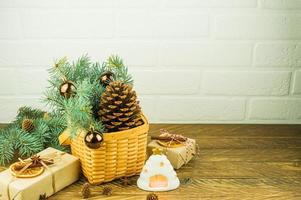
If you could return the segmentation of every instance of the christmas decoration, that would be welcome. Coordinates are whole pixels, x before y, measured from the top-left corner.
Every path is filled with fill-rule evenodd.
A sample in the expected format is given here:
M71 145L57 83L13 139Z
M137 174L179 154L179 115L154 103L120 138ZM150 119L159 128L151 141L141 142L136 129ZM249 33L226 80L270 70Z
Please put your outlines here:
M154 148L156 149L153 149L153 153L150 157L146 162L141 173L139 178L137 182L138 187L141 189L148 191L166 191L173 190L179 187L180 183L176 173L173 168L171 164L165 155L162 154L162 150L158 148Z
M102 73L99 79L100 79L100 83L104 86L107 87L105 86L109 85L110 82L114 81L115 77L114 79L114 74L112 72L108 71L107 71L103 73Z
M158 196L154 193L151 193L147 195L146 200L159 200Z
M90 183L97 184L125 176L137 175L140 172L145 160L146 154L146 146L147 134L149 127L147 120L142 114L136 100L136 95L132 88L132 78L122 60L117 56L111 56L102 64L91 62L88 56L83 56L74 62L70 62L65 59L58 60L56 67L50 68L50 86L46 92L45 101L52 110L52 112L60 115L64 121L67 127L59 137L61 144L70 145L73 154L80 158L84 174ZM123 88L120 88L120 94L127 105L121 105L121 112L122 116L118 116L118 121L113 121L114 126L116 126L115 130L105 125L109 121L104 122L98 114L103 104L101 97L107 91L111 84L116 82L124 84ZM76 93L70 98L66 98L60 94L62 81L71 80L76 88ZM114 80L107 86L100 84L100 76L109 72L113 73ZM104 142L101 144L101 134L94 134L88 129L92 126L99 133L103 133ZM115 148L115 144L123 143L122 148ZM117 111L110 106L115 115L120 115ZM129 90L121 94L124 89ZM121 122L120 126L115 124ZM119 131L128 129L125 132ZM127 148L126 152L123 148ZM114 173L117 171L121 173Z
M122 59L119 57L115 55L113 55L109 57L105 63L106 69L114 74L115 81L116 80L118 80L124 83L132 85L133 82L132 77L128 72L128 68L126 67L125 66Z
M23 159L19 158L20 161L15 163L10 166L10 170L13 176L14 175L15 177L24 178L28 178L37 176L43 173L44 169L47 165L51 165L54 164L54 157L47 158L41 158L40 156L36 155L35 155L30 158L26 160L21 160Z
M30 119L25 118L22 122L22 130L29 133L33 131L34 129L34 125L32 120Z
M8 169L0 173L0 192L1 200L16 199L14 200L29 199L39 199L41 194L45 194L45 196L50 196L55 193L59 191L78 180L80 172L80 164L78 158L66 153L57 150L53 148L47 148L39 153L35 156L28 159L20 160L21 164L24 162L28 164L20 170L15 171L11 169L16 165L14 164ZM43 168L44 173L36 174L33 175L29 173L36 169L41 169L39 168ZM55 164L47 165L46 164L49 160ZM24 175L31 175L29 176L22 176Z
M89 183L85 183L83 186L81 191L82 197L83 198L85 199L90 197L91 193L90 188L90 184Z
M101 121L99 121L97 113L99 109L100 99L105 87L100 84L99 79L101 75L108 71L112 72L114 75L114 80L120 81L127 84L132 84L132 78L128 73L127 67L123 63L121 59L117 56L110 56L107 61L102 64L91 62L87 55L80 57L77 61L70 63L65 57L56 62L56 65L50 69L50 81L49 79L50 86L45 93L45 97L44 101L52 108L53 112L59 113L61 115L69 129L72 137L76 136L77 130L82 129L88 130L91 124L100 132L104 132L104 128Z
M101 119L105 125L109 132L126 130L132 128L136 127L142 124L141 114L141 110L139 105L137 101L136 92L132 88L132 86L126 84L119 81L114 81L109 84L103 94L101 98L100 109L99 114Z
M14 157L28 157L39 152L48 147L53 147L64 151L68 151L68 148L59 145L58 136L66 127L64 120L61 116L55 113L49 114L49 118L44 118L45 111L39 109L35 109L28 107L21 107L15 120L6 127L4 129L0 129L0 166L11 162Z
M99 148L103 140L103 134L100 132L96 130L93 129L95 128L90 128L90 129L87 133L85 137L85 144L90 148L95 149Z
M105 186L103 189L102 195L103 194L104 195L111 196L112 194L112 188L109 186Z
M76 91L75 87L74 83L73 83L70 81L66 81L60 85L60 94L66 98L70 98L71 96L75 95L75 89Z
M153 148L162 148L164 149L164 153L175 169L178 169L185 164L187 164L193 157L196 153L196 145L197 147L195 140L176 134L171 134L169 131L165 130L160 130L161 134L158 136L154 136L150 137L153 139L148 145L148 152L151 153Z
M161 129L160 132L162 133L158 136L152 136L151 139L153 139L157 140L158 143L163 146L166 147L174 148L175 147L185 146L185 142L187 141L187 138L181 135L173 134L170 133L166 130Z
M147 133L149 129L149 124L145 117L142 117L144 124L138 127L128 130L109 133L103 133L104 141L100 148L96 149L87 148L84 139L86 135L87 131L82 129L77 132L78 136L71 139L69 136L71 131L65 130L60 136L60 143L67 145L71 144L72 154L80 158L84 175L91 184L99 184L112 181L112 180L127 176L127 177L136 175L140 173L145 161L146 155Z

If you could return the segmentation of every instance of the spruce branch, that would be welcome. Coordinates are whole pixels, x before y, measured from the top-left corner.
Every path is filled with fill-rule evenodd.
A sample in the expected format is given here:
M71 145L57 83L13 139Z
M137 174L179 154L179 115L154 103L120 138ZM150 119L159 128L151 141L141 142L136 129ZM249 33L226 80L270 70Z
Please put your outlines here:
M107 66L109 70L113 70L117 68L124 68L123 60L118 56L116 55L111 55L107 60Z
M115 74L115 79L123 82L129 84L133 85L133 80L132 76L128 73L128 69L123 63L123 61L119 56L115 55L111 55L107 60L105 64L107 69Z
M37 119L43 117L43 116L45 112L39 109L35 109L25 106L20 108L19 108L17 117L16 118L16 122L20 122L25 118L33 119Z
M98 109L99 111L100 98L105 89L103 85L101 85L99 79L102 73L109 70L114 74L116 79L129 84L132 84L132 78L122 60L119 56L115 55L110 56L103 64L97 63L99 62L92 63L90 59L87 55L83 55L77 60L71 63L64 60L58 67L60 72L56 68L49 71L50 75L50 86L45 94L45 100L48 105L50 105L54 112L58 112L62 114L65 123L71 131L71 135L75 135L77 130L81 128L87 129L92 124L100 130L104 130L102 123L98 119ZM59 87L61 84L61 76L65 76L68 80L73 82L76 88L76 94L72 97L66 99L59 94Z
M20 129L17 133L16 147L20 150L19 151L20 156L24 157L28 157L41 151L44 149L44 146L39 137L35 137L34 135L27 133L21 130Z
M55 114L48 114L49 117L43 118L46 112L39 109L35 109L28 107L21 107L15 121L5 128L0 130L0 164L6 164L11 162L14 157L15 153L20 154L17 156L28 157L33 155L31 154L35 154L50 146L54 146L59 147L58 137L61 133L66 127L66 126L60 116ZM32 119L35 128L33 132L29 133L22 130L21 123L24 118L28 118ZM61 149L66 151L69 149L61 147Z
M10 134L12 133L7 130L8 129L3 130L4 129L0 130L0 165L5 165L5 164L10 162L13 159L15 151L14 146L15 146L13 137Z

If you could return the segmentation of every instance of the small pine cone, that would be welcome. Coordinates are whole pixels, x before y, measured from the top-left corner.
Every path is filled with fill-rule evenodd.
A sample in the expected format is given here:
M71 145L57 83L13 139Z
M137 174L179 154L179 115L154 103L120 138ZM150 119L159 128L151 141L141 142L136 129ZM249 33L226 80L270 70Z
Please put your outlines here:
M81 192L82 196L84 199L89 198L91 193L90 188L90 184L89 183L85 183L82 188Z
M102 194L104 195L111 196L112 194L112 188L108 186L107 186L103 188L103 190Z
M43 194L39 196L39 200L47 200L47 197L45 192L44 194Z
M33 131L34 127L33 121L31 119L27 119L27 118L23 120L22 123L22 130L30 133L31 132Z
M151 193L147 195L146 200L159 200L158 196L154 193Z

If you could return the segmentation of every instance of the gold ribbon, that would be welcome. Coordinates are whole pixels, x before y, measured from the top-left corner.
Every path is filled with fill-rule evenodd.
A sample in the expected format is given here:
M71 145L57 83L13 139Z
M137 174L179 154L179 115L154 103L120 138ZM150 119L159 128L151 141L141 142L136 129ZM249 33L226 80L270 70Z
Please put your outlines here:
M21 177L17 177L20 175L27 169L30 167L43 167L48 171L50 172L51 178L51 183L53 191L54 194L56 192L55 179L54 173L48 165L52 165L59 161L64 153L54 152L52 153L50 153L43 156L37 155L35 155L25 160L23 160L20 158L19 157L20 162L24 164L25 165L16 175L15 177L14 174L11 180L8 184L7 187L7 191L8 199L10 200L14 200L18 195L21 191L18 191L16 194L15 193L11 199L10 189L10 185L15 181L19 179ZM37 175L38 176L41 174Z

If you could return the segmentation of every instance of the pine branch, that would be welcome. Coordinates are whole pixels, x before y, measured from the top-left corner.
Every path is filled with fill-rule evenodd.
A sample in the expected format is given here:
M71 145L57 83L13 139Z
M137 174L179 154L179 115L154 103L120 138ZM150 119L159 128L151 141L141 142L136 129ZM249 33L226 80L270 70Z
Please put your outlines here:
M123 60L118 56L116 55L111 55L107 60L107 66L109 70L112 70L116 68L124 68Z
M123 82L129 84L133 85L133 80L132 76L128 73L128 68L123 64L123 60L118 56L116 55L112 55L107 59L106 66L107 69L115 74L115 79Z
M35 109L28 107L24 106L24 107L19 108L19 110L18 114L16 118L16 122L20 122L25 118L33 119L37 119L43 117L43 116L45 112L46 111L43 111L39 109Z
M5 130L1 129L3 130L0 130L0 165L5 165L5 164L10 162L13 159L15 151L14 146L14 139L11 134L13 132L11 132L6 129Z
M128 74L128 70L120 57L114 55L108 58L107 62L103 63L102 65L98 63L92 63L87 55L84 55L76 61L70 64L65 60L59 64L53 69L50 70L50 86L47 91L45 101L51 106L54 111L62 114L66 124L71 131L71 134L74 135L78 129L82 128L87 129L93 124L103 131L103 127L101 121L98 121L98 109L99 111L100 98L105 88L100 83L99 79L101 74L106 71L112 71L116 79L132 85L132 77ZM62 76L73 82L76 88L76 94L73 96L67 99L63 97L59 94L59 88L62 83Z
M91 63L90 59L87 55L84 55L77 60L78 61L72 64L73 70L71 72L72 76L70 78L75 81L77 82L85 80L87 77L87 73L91 67Z
M45 147L52 147L56 149L69 152L69 147L63 146L60 145L58 139L59 135L66 129L66 124L64 119L58 115L54 113L52 113L51 117L47 119L42 119L47 123L48 127L48 133L47 133L50 137L50 138L45 145Z
M86 54L73 63L69 63L65 57L57 61L54 66L49 71L49 86L44 95L44 102L52 108L49 118L44 118L45 111L28 107L24 107L20 108L15 120L7 128L0 130L0 164L7 163L12 160L16 151L22 156L27 157L39 152L47 147L52 146L58 149L67 150L69 149L59 146L58 137L67 126L74 135L79 128L87 129L91 126L100 131L104 131L104 127L101 121L98 120L99 100L105 88L100 83L99 77L104 72L108 70L115 74L115 79L129 84L133 83L132 77L128 72L128 68L124 65L123 61L120 57L112 55L108 60L102 64L96 63L92 63ZM70 81L74 82L76 88L75 95L69 98L60 95L60 85L66 81ZM21 127L21 123L26 118L33 119L35 130L30 133L24 132Z
M33 132L30 134L33 135L38 138L39 138L39 141L44 145L48 144L47 143L51 138L51 136L48 125L47 124L43 119L44 118L42 118L35 120L34 123L35 128Z
M44 118L45 112L41 110L28 107L22 107L14 122L5 128L0 130L0 164L5 164L11 162L14 157L15 152L17 152L23 157L29 157L33 154L37 153L50 146L54 146L59 147L58 137L61 133L66 128L65 121L58 115L54 117L54 114L48 114L50 117ZM34 132L28 133L23 131L21 125L23 119L28 117L33 120L34 128ZM69 149L61 147L60 150L67 150Z
M44 149L44 146L39 137L35 137L35 136L29 133L27 133L21 130L20 129L17 133L16 147L20 150L19 151L20 156L24 157L28 157L41 151Z

